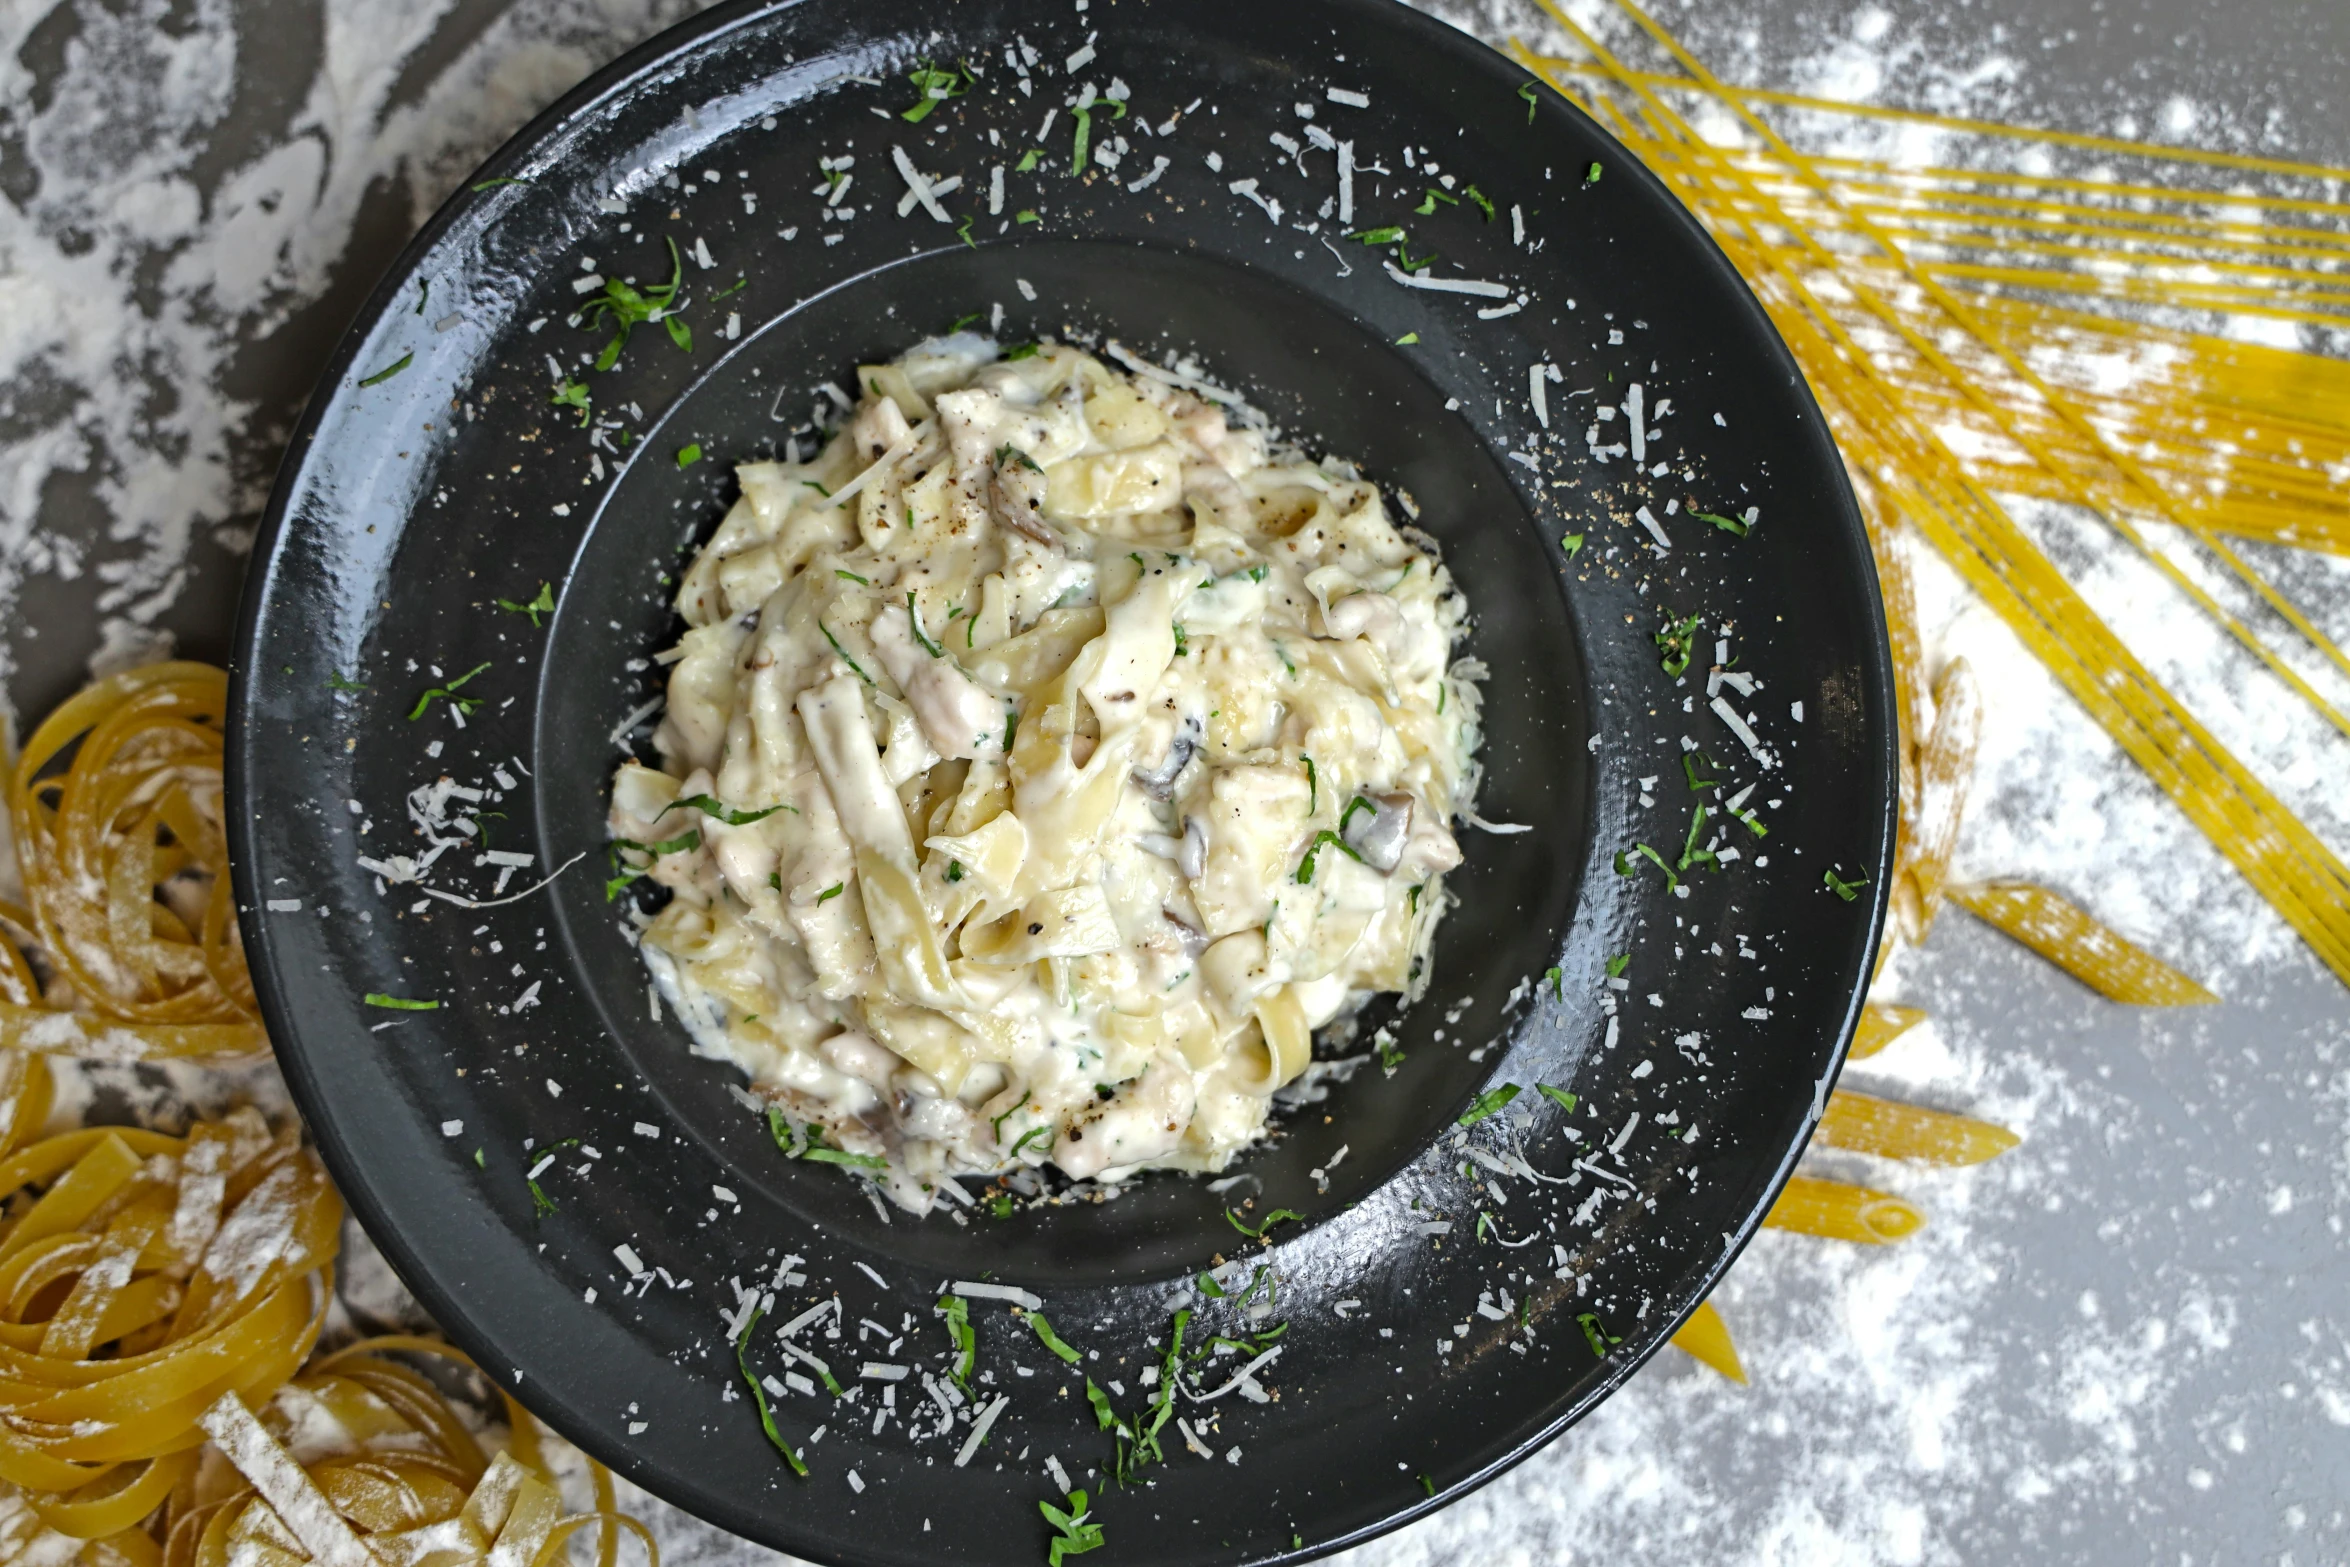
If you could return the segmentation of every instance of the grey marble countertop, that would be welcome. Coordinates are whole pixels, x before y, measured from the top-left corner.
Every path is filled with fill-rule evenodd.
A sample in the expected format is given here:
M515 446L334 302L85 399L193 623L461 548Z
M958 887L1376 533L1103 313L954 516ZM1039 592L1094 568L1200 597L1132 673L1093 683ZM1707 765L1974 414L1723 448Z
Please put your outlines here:
M2024 692L1991 692L1992 726L2031 730L1989 773L1964 854L1997 871L2036 844L2081 863L2082 836L2112 830L2114 921L2215 983L2222 1006L2156 1015L2111 1006L1956 913L1899 970L1900 993L1935 1019L1853 1079L2017 1125L2027 1142L1999 1164L1968 1172L1852 1171L1915 1199L1935 1222L1906 1246L1864 1253L1774 1232L1757 1241L1719 1296L1753 1380L1735 1388L1669 1351L1593 1418L1478 1494L1347 1559L1363 1563L1546 1563L2339 1562L2350 1557L2350 997L2134 776L2102 767L2096 733L2068 710L2023 716ZM495 144L591 68L696 8L679 0L0 0L0 673L19 721L42 713L101 663L162 651L223 659L250 535L285 436L334 340L399 243ZM1885 9L1851 0L1717 0L1664 13L1724 76L1770 87L1833 84L1892 103L1992 111L2020 121L2350 164L2350 7L2279 0L1979 0ZM769 1555L650 1503L672 1564ZM1488 40L1546 34L1531 2L1434 5ZM2144 820L2166 833L2152 854L2117 824ZM2080 745L2079 768L2019 763L2063 753Z

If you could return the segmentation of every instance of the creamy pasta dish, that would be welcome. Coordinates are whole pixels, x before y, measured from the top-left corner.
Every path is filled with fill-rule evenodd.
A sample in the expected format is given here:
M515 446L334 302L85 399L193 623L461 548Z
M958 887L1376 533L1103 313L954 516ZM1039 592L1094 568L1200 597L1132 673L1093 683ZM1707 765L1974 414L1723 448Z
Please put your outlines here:
M863 370L853 415L812 460L739 466L740 497L682 579L657 768L625 762L613 782L610 825L621 864L671 892L657 916L634 915L653 979L703 1052L739 1065L787 1151L865 1170L899 1206L922 1213L948 1181L1052 1165L1071 1180L1113 1183L1147 1168L1215 1172L1265 1133L1272 1095L1309 1068L1314 1034L1384 991L1418 995L1476 779L1478 666L1451 658L1467 612L1430 540L1391 521L1378 489L1340 460L1312 461L1258 429L1238 427L1188 379L1129 359L1131 375L1073 348L956 335Z

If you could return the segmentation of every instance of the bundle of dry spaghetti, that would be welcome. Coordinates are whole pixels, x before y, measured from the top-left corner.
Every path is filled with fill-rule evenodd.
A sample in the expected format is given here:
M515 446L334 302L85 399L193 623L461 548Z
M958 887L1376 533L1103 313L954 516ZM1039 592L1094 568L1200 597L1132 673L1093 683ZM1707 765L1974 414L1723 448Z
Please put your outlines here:
M224 845L222 764L226 674L201 663L164 663L111 676L81 691L39 726L9 768L7 806L25 905L0 901L0 1048L110 1060L237 1056L267 1049L238 935Z
M1631 0L1616 5L1664 69L1637 66L1544 0L1579 55L1517 57L1606 126L1689 205L1754 287L1820 398L1859 494L1882 579L1895 659L1903 791L1895 908L1903 939L1921 941L1942 901L1973 756L1976 697L1963 669L1929 678L1902 543L1913 536L1935 549L2329 965L2350 979L2350 868L2156 677L2002 504L2004 494L2062 501L2092 515L2318 719L2350 735L2350 714L2325 692L2350 673L2350 658L2236 539L2340 551L2350 546L2350 365L2211 335L2232 316L2350 325L2350 206L2331 199L2350 172L1857 106L1725 84ZM2032 896L1968 897L1965 905L2119 1000L2208 1001L2208 993L2040 888ZM1980 158L1923 165L1804 152L1794 142L1806 132L1859 117L1940 145L1970 141ZM2277 188L2247 195L2253 176Z
M2173 1006L2213 1002L2212 992L2049 889L2018 880L1963 885L1951 874L1981 731L1983 695L1963 659L1930 670L1917 622L1906 543L1934 548L2336 973L2350 980L2350 868L2170 692L2009 512L2004 496L2061 502L2094 517L2320 722L2350 736L2350 713L2335 699L2350 658L2238 540L2350 554L2350 364L2219 335L2246 317L2341 328L2350 318L2350 171L1833 102L1723 83L1631 0L1615 0L1633 40L1661 55L1660 69L1637 66L1544 0L1579 54L1517 57L1608 128L1688 204L1746 276L1803 367L1848 463L1881 578L1895 663L1901 797L1888 946L1923 943L1941 907L1954 902L2118 1003ZM1841 1091L1831 1097L1814 1144L1886 1159L1965 1165L1998 1156L2017 1140L1984 1121ZM1806 1175L1792 1182L1767 1220L1772 1226L1862 1244L1893 1244L1921 1229L1925 1216L1897 1195ZM1968 149L1930 163L1799 151L1798 138L1858 121L1895 143ZM1676 1337L1693 1355L1743 1380L1726 1327L1709 1304ZM1872 1000L1851 1054L1863 1060L1924 1019L1915 1009Z

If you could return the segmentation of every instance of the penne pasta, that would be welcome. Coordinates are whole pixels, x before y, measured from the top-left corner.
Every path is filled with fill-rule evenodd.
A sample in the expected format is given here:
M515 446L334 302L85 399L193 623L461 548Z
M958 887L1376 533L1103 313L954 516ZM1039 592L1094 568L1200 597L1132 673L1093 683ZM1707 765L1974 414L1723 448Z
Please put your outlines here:
M1950 898L2110 999L2132 1005L2165 1006L2213 1004L2219 999L2204 987L2093 919L2084 911L2046 889L2022 882L1998 882L1950 888Z
M1832 1094L1813 1139L1823 1146L1893 1158L1948 1165L1982 1164L2016 1146L2021 1140L2007 1129L1969 1117L1838 1090Z
M1903 1240L1924 1227L1925 1215L1901 1198L1858 1186L1799 1175L1791 1178L1763 1222L1768 1227L1865 1244L1886 1244Z
M1748 1381L1726 1325L1716 1309L1709 1300L1700 1303L1672 1336L1671 1343L1730 1380L1743 1385Z
M1920 1009L1890 1004L1871 1002L1865 1005L1848 1054L1851 1060L1865 1059L1878 1053L1911 1028L1924 1021L1926 1014Z

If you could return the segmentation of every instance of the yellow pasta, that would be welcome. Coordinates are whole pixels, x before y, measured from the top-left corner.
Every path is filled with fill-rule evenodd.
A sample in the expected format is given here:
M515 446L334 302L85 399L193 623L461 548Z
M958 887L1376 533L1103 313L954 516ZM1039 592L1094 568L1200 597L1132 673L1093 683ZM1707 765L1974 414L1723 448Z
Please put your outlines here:
M1744 1385L1747 1379L1726 1325L1710 1300L1700 1303L1671 1338L1673 1344L1730 1380Z
M2006 881L1949 888L1949 897L2110 999L2134 1005L2173 1006L2215 1003L2218 998L2204 987L2093 919L2085 912L2050 891L2024 882Z
M1895 905L1909 925L1908 940L1922 945L1941 900L1971 781L1981 730L1982 706L1978 685L1965 658L1956 658L1946 667L1934 690L1935 722L1919 756L1916 819L1905 843Z
M247 1055L267 1049L238 937L225 856L221 774L226 673L201 664L165 663L108 677L71 698L35 731L10 769L7 801L28 907L0 906L0 920L38 949L56 975L45 995L22 955L0 939L0 1048L119 1060Z
M192 1470L202 1414L227 1392L265 1398L294 1374L316 1339L328 1301L342 1208L322 1169L292 1134L276 1135L249 1109L178 1138L131 1128L96 1127L35 1141L0 1159L0 1193L12 1213L0 1233L0 1474L42 1526L74 1538L110 1539L135 1525ZM118 1554L151 1561L153 1552L126 1544ZM18 1117L9 1135L20 1137L30 1118ZM45 1075L37 1060L21 1070Z
M599 1533L598 1567L613 1567L622 1530L636 1534L655 1567L658 1549L639 1521L617 1511L609 1472L590 1462L596 1509L571 1515L540 1454L534 1421L512 1398L505 1398L512 1436L508 1451L490 1459L437 1388L388 1353L429 1353L470 1365L461 1353L436 1340L399 1337L364 1341L318 1361L256 1412L226 1396L205 1418L228 1465L207 1467L176 1491L160 1526L164 1545L159 1567L241 1567L257 1558L276 1567L338 1563L356 1551L361 1562L440 1567L536 1567L561 1559L570 1538L592 1527ZM297 1428L306 1458L298 1462L286 1447Z
M1839 1090L1832 1095L1813 1138L1820 1145L1892 1158L1948 1165L1984 1163L2016 1146L2021 1139L2007 1129L1973 1118Z
M2107 410L2078 377L2042 373L2030 302L1986 303L1980 287L2091 291L2080 302L2255 310L2277 293L2274 284L2215 286L2111 267L1998 268L1948 260L1908 241L1874 200L1838 183L1844 167L1798 153L1746 106L1763 96L1724 86L1629 0L1619 2L1687 74L1663 79L1633 71L1554 7L1546 7L1591 58L1573 65L1611 89L1587 105L1689 203L1747 277L1802 364L1854 473L1875 540L1915 526L2335 971L2350 979L2350 868L2202 726L2089 607L2045 553L2000 507L1985 460L1953 450L1949 409L1963 409L1970 453L1994 437L2008 470L2033 469L2038 491L2090 508L2324 720L2350 733L2350 719L2204 583L2232 577L2327 662L2350 669L2350 659L2219 534L2224 522L2196 492L2227 489L2229 473L2211 471L2209 448L2255 438L2264 465L2245 532L2282 537L2293 498L2332 487L2320 457L2343 433L2345 404L2279 395L2245 356L2205 339L2183 384L2139 396L2133 418L2166 438L2168 459ZM2214 191L2212 215L2174 229L2203 241L2322 249L2323 231L2231 223ZM1900 170L1894 187L1955 186L1971 201L1992 202L2022 175ZM1710 143L1663 100L1667 92L1717 103L1737 119L1744 146ZM2204 568L2193 572L2139 530L2142 517L2178 524ZM2120 200L2091 182L2037 181L2061 207ZM2338 203L2261 202L2337 221L2350 212ZM2139 329L2064 319L2070 332L2114 340ZM2226 159L2130 147L2132 154L2239 169ZM1564 91L1569 71L1520 52ZM2332 390L2343 377L2313 368L2310 384ZM2308 313L2306 288L2286 308Z
M1868 1244L1887 1244L1905 1239L1924 1227L1925 1217L1918 1209L1896 1196L1853 1185L1798 1175L1790 1180L1764 1221L1765 1226L1816 1236Z
M1858 1060L1875 1055L1904 1033L1924 1020L1926 1015L1922 1010L1898 1005L1871 1002L1866 1004L1849 1052L1849 1059Z

